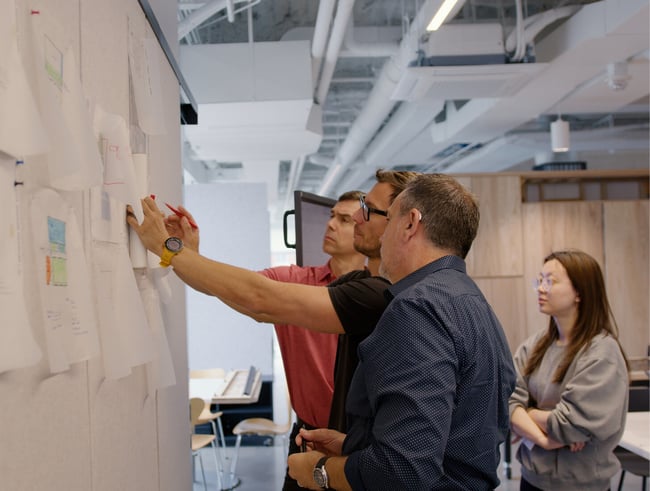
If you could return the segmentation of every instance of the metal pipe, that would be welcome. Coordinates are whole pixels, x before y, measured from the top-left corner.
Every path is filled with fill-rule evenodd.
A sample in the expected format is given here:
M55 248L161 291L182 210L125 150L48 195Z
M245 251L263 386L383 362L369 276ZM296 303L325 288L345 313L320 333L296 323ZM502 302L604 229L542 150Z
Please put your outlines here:
M202 7L192 12L179 23L178 30L178 37L179 41L183 39L190 32L210 17L215 13L227 7L227 3L226 0L211 0Z
M363 109L359 114L351 128L346 139L339 149L332 165L319 189L318 194L327 195L339 182L346 172L361 154L367 145L379 129L394 107L395 102L390 98L408 63L416 57L416 53L419 47L419 37L424 32L429 21L440 5L440 0L428 0L420 9L399 47L398 52L385 63Z
M354 4L354 0L339 0L335 17L332 26L332 31L329 40L315 97L315 102L321 105L324 103L330 84L338 57L346 32L346 28L351 16Z

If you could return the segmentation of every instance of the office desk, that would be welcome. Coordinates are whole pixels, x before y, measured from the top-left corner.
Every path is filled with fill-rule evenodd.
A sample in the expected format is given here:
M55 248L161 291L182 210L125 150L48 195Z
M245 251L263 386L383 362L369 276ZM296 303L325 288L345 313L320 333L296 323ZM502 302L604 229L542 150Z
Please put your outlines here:
M624 448L640 456L650 460L650 412L631 412L627 414L625 429L619 445Z
M195 379L191 378L189 381L189 397L199 397L212 404L253 404L258 401L262 384L261 375L261 371L254 368L250 369L241 369L228 372L224 378L205 378ZM251 369L255 371L252 385L248 394L245 393L245 386Z
M249 369L241 369L228 372L224 378L189 378L189 398L198 397L209 403L221 405L234 404L255 404L259 399L262 383L260 370L253 367ZM226 453L227 449L223 448L222 460L218 465L219 481L223 490L233 490L242 482L235 476L234 471L236 464L236 459L232 460L229 466L227 462L230 458ZM250 375L252 383L248 383Z

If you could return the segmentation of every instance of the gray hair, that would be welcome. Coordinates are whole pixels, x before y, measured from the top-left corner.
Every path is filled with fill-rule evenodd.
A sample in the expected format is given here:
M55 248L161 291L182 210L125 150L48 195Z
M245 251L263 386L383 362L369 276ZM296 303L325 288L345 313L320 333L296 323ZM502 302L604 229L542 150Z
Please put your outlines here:
M423 215L421 220L428 238L435 246L448 251L464 259L467 255L477 234L480 216L478 202L475 196L456 180L450 176L442 174L422 174L409 182L400 196L400 214L404 214L415 207Z

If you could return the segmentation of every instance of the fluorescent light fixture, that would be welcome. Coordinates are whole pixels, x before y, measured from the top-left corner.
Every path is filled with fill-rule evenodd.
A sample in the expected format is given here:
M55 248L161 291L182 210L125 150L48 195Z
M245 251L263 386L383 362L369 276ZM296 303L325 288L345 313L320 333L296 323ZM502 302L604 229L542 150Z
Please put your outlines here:
M569 123L559 118L550 124L551 142L553 152L565 152L569 151L570 145L570 136Z
M426 29L428 31L436 31L440 27L452 10L458 1L459 0L444 0L442 4L434 15L432 19Z

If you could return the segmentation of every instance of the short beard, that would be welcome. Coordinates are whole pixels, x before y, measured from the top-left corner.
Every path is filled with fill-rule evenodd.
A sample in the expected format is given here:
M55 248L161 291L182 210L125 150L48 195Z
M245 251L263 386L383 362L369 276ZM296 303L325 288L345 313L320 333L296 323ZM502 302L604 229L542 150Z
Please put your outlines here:
M380 258L380 248L369 249L362 246L357 246L355 243L354 248L357 252L358 252L364 255L370 259L376 258Z

